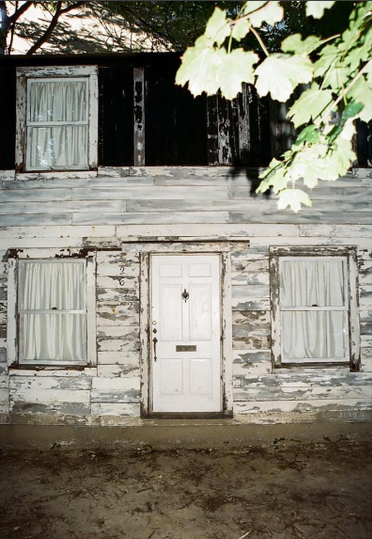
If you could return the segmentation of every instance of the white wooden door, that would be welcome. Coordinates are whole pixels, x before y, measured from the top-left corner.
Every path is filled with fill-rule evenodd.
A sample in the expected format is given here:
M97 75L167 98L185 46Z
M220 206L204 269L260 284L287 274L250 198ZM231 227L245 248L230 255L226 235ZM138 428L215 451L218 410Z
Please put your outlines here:
M220 295L220 264L218 255L176 255L172 256L152 255L152 296L150 333L151 337L152 379L152 411L170 413L195 412L221 412Z

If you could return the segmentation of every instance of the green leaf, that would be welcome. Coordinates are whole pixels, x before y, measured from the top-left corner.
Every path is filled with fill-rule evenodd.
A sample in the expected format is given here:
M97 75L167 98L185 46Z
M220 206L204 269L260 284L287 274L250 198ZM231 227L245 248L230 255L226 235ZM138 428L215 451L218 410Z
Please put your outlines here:
M287 101L294 89L298 84L311 82L312 76L312 64L310 60L296 55L292 56L288 55L274 53L265 59L263 63L256 69L256 74L258 78L256 84L256 88L260 96L264 96L271 92L272 98L282 102Z
M341 134L345 138L351 140L353 133L350 122L346 125L347 122L355 118L363 108L363 104L353 101L347 104L347 105L342 113L340 120L338 124L332 131L329 136L329 140L331 143ZM350 133L350 136L347 134Z
M311 16L319 19L323 16L325 9L328 9L332 7L335 3L335 1L307 1L306 4L306 16Z
M294 34L283 40L281 47L284 52L294 52L300 55L304 54L308 54L316 49L321 43L321 39L315 36L308 36L303 42L301 34Z
M232 36L235 40L239 41L245 37L249 31L249 24L247 20L245 19L239 19L232 27Z
M328 45L323 48L319 53L320 57L318 61L314 65L314 77L324 77L325 73L336 64L340 56L340 52L336 45L332 44L333 45Z
M263 1L247 1L244 6L243 9L243 11L244 15L248 15L250 13L259 9L266 4L267 4L267 1L265 0Z
M308 195L303 191L299 189L285 189L279 193L278 209L284 209L288 206L290 206L292 210L296 213L301 209L301 204L311 207L312 203Z
M320 134L318 130L315 125L311 124L303 129L299 134L295 142L296 146L306 142L310 144L314 144L319 142L320 140Z
M195 42L195 47L189 47L184 54L182 58L182 63L176 75L176 84L183 86L189 81L189 91L195 96L199 95L204 91L209 95L214 94L218 91L217 72L218 67L221 65L225 51L213 49L207 46L210 41L204 35Z
M363 75L359 79L349 91L347 96L353 99L357 102L362 104L363 108L359 114L359 118L365 122L369 122L372 118L372 79L369 83Z
M250 83L254 83L254 77L253 64L259 61L259 56L252 52L246 52L240 48L234 50L229 54L225 55L222 63L218 69L217 74L217 79L223 96L228 99L233 99L241 90L242 82Z
M296 155L291 166L289 168L290 177L295 181L302 178L306 186L312 188L316 186L322 174L323 166L323 160L328 148L328 146L324 144L317 144L310 147L305 148Z
M264 179L260 184L256 191L258 193L263 193L272 187L275 194L282 190L286 188L289 180L290 179L287 175L287 171L283 163L273 158L269 166L259 177Z
M296 128L301 125L309 122L311 118L315 120L332 101L332 92L329 90L320 90L317 84L313 84L311 88L305 91L289 110L287 116L294 124Z
M218 45L222 45L225 40L230 34L230 26L226 18L226 11L216 7L213 14L209 20L206 27L205 34L206 37L212 40L213 43L217 43Z
M325 88L329 87L336 92L342 89L347 85L348 79L348 70L343 66L337 65L328 70L324 78L323 85L321 85Z
M284 10L280 5L278 1L271 1L266 3L267 4L257 11L251 14L249 18L251 23L255 28L260 28L264 22L265 23L272 26L282 20L284 16ZM248 2L249 4L253 4L255 2Z

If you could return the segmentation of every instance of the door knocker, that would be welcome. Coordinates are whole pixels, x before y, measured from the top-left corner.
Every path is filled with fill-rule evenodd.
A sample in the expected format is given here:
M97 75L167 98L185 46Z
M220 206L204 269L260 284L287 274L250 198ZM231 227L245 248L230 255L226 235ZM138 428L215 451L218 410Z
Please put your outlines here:
M186 290L185 288L184 291L181 295L182 299L183 298L185 302L186 303L189 298L189 294Z

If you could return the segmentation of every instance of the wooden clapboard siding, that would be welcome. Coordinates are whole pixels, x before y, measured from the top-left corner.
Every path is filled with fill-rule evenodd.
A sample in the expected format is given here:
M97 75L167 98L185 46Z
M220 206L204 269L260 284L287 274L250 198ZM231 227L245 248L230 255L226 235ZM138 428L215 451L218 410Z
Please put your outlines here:
M213 239L230 251L231 271L232 346L233 350L232 374L234 410L237 420L276 421L312 420L326 417L329 411L331 419L362 420L371 411L372 357L372 230L370 202L372 191L372 177L353 173L337 182L322 185L313 191L313 208L295 215L289 211L277 212L275 199L251 196L251 182L257 175L252 170L233 172L227 167L104 167L94 176L83 173L54 173L17 177L8 172L0 174L0 242L0 421L110 425L119 424L128 425L139 419L141 390L140 287L144 285L141 274L140 251L151 252L156 244L162 252L186 252L191 244L194 253L216 249ZM269 246L302 246L355 246L357 250L361 357L361 371L351 374L347 367L279 369L273 370L271 360L271 336ZM50 249L64 253L81 248L96 249L96 323L97 365L89 369L10 369L10 376L6 362L7 284L7 249L24 249L47 256Z
M127 176L116 178L102 176L80 180L62 178L56 173L47 180L41 178L24 180L2 180L0 226L30 226L63 225L67 226L148 225L165 225L175 223L213 225L284 224L291 224L295 221L301 228L299 234L310 237L323 233L313 229L317 223L321 231L339 224L344 230L346 225L359 226L356 237L363 233L367 234L372 224L372 204L369 200L372 190L370 180L360 185L360 179L347 177L339 183L335 182L314 189L312 209L305 208L294 218L291 212L276 210L276 197L252 196L253 175L250 179L239 174L235 180L229 168L217 168L215 178L209 169L197 168L194 177L185 169L177 169L173 172L170 166L160 169L151 179L142 169L128 169ZM350 232L345 237L350 237Z

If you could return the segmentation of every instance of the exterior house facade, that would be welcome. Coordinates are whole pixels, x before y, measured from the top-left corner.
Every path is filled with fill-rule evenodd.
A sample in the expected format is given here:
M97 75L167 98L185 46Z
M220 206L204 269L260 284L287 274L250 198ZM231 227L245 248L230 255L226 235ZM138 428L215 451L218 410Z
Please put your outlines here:
M372 343L372 169L357 168L335 183L323 183L312 192L313 207L297 213L278 211L275 196L254 196L259 170L294 136L281 111L265 100L259 101L252 87L244 87L241 96L229 104L219 97L195 99L172 83L179 59L173 55L131 55L124 57L58 58L4 58L1 63L2 125L0 160L1 321L0 364L0 407L2 423L97 425L141 425L158 418L217 418L236 423L255 422L365 421L372 417ZM357 140L361 164L365 164L368 147L364 140Z

